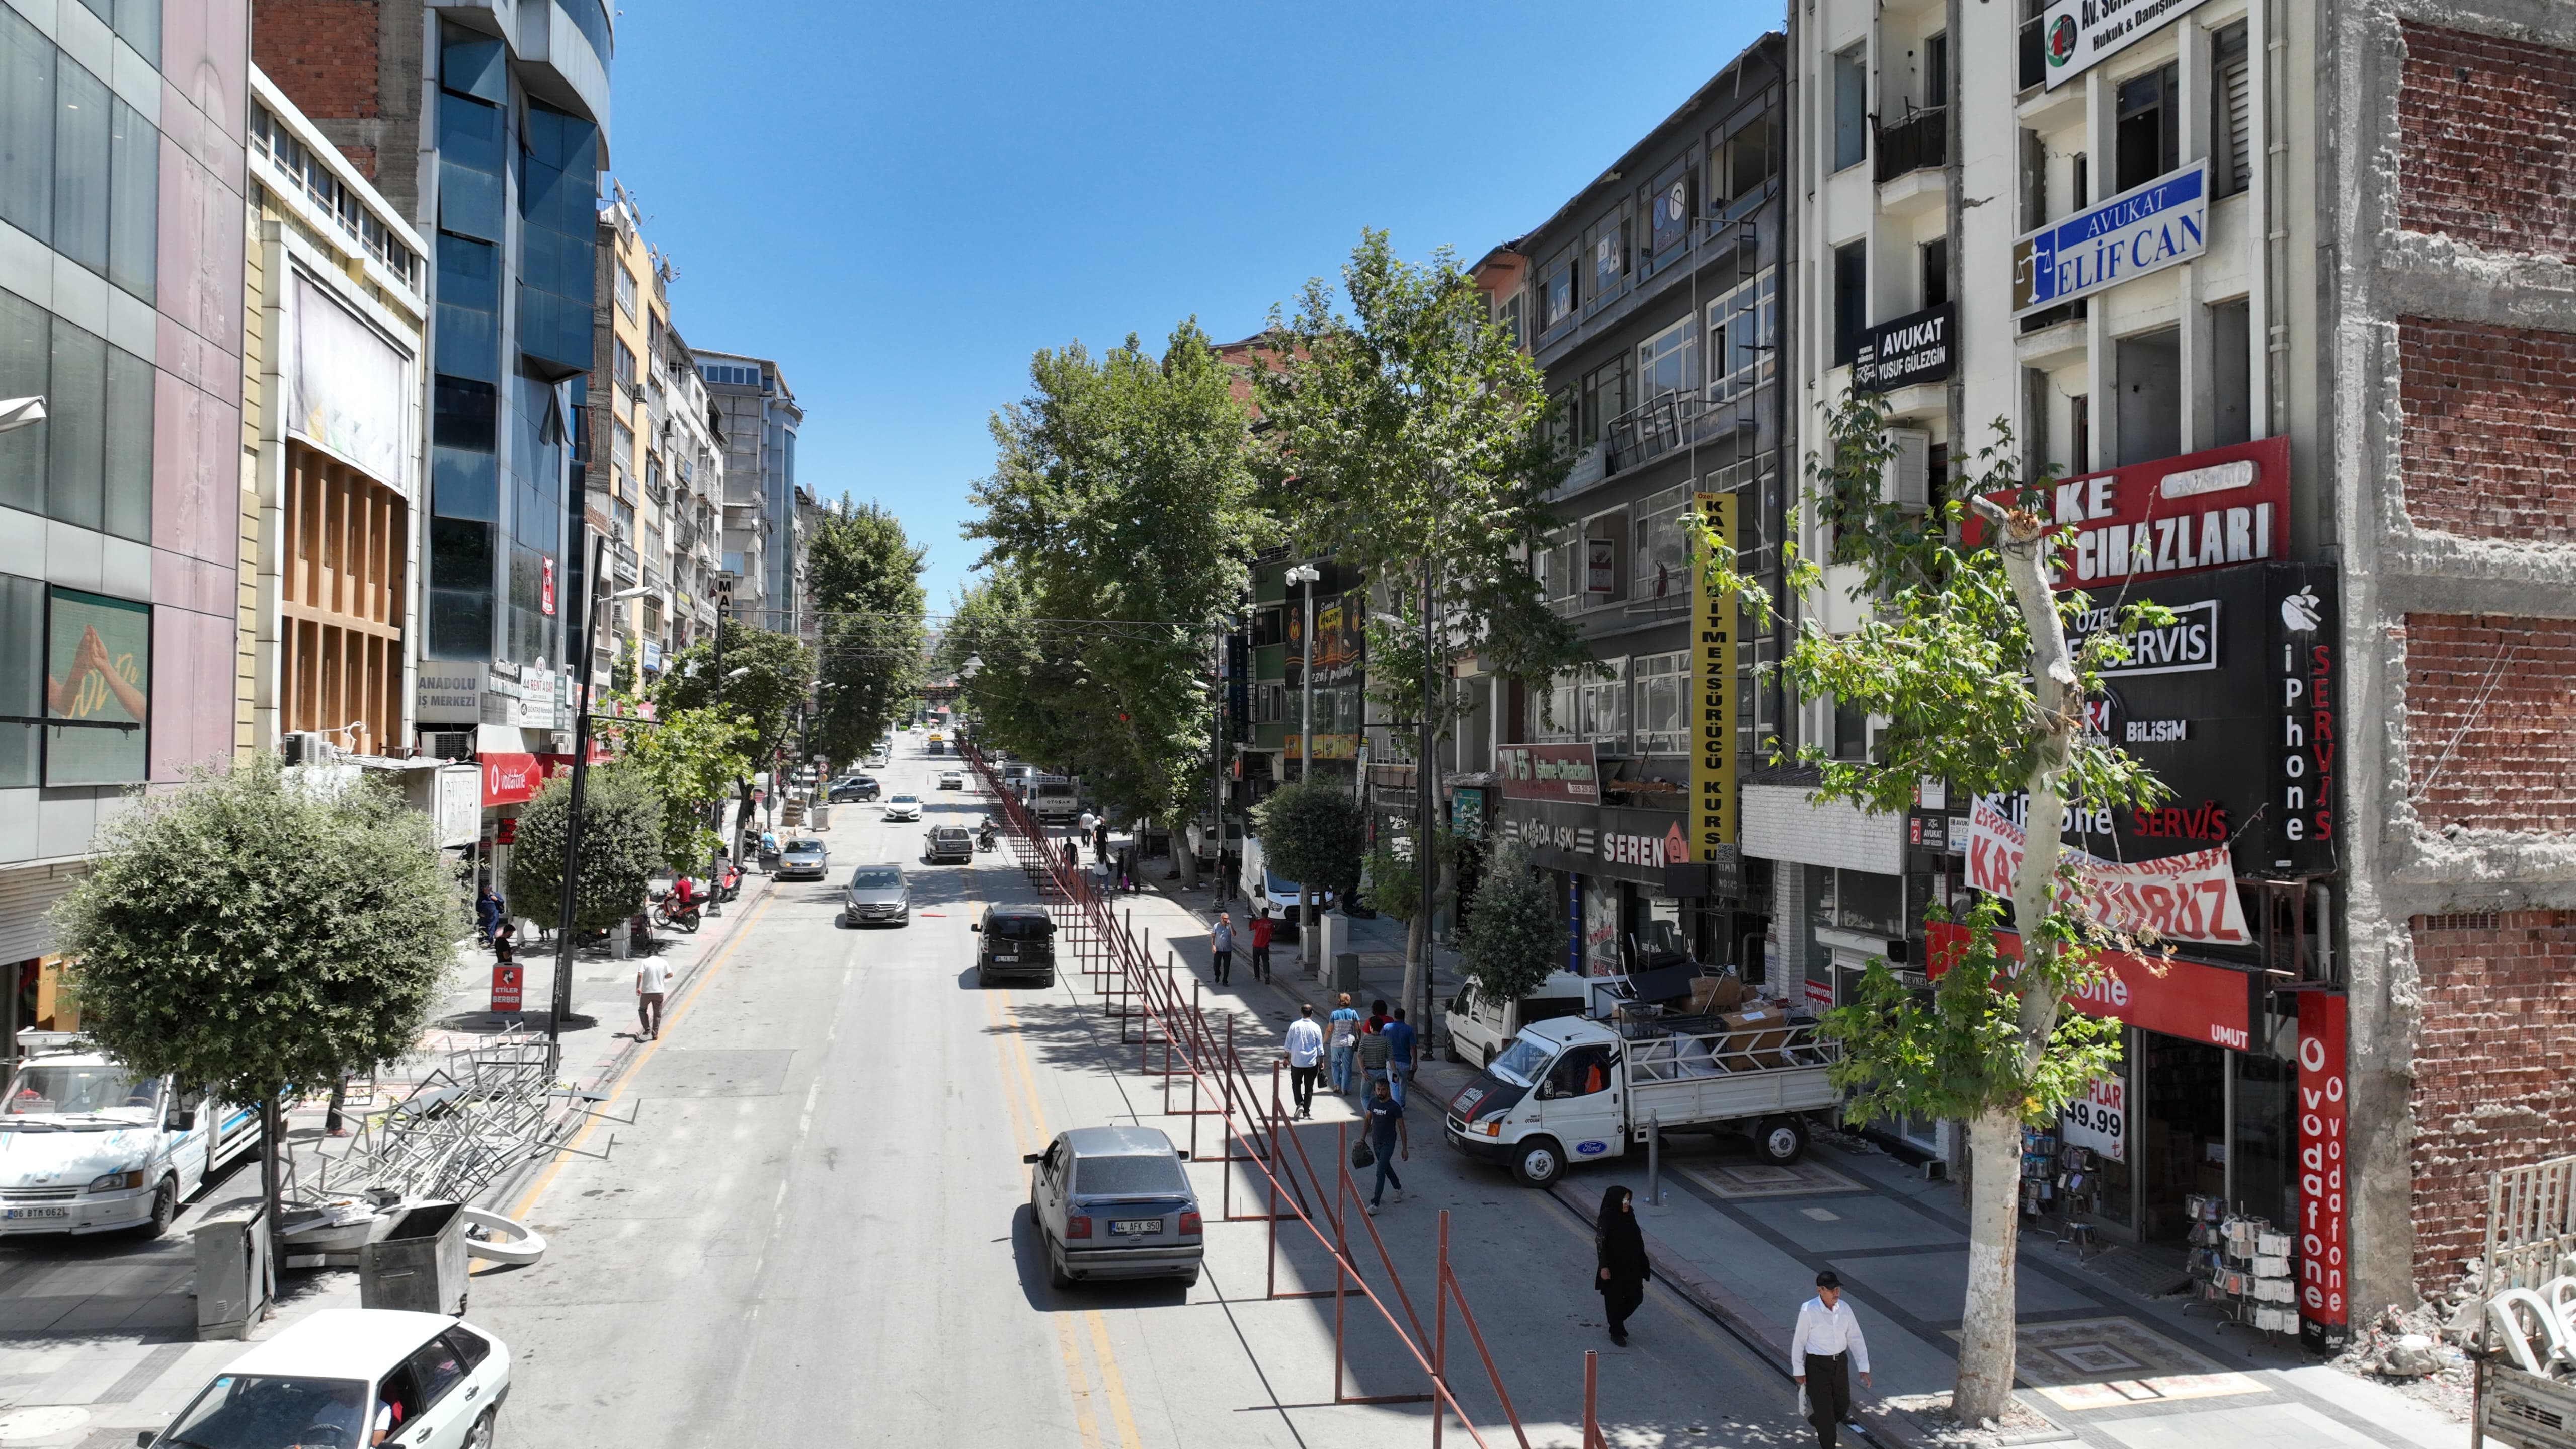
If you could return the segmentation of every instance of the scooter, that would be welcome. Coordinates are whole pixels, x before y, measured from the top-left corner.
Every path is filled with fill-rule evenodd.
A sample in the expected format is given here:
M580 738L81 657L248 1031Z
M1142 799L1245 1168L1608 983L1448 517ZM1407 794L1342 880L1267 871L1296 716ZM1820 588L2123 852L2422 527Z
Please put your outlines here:
M981 824L976 839L976 844L979 851L990 852L996 848L997 840L997 831L992 822L988 820Z
M704 896L692 899L684 905L675 903L670 892L655 895L651 920L656 927L673 928L693 934L701 927Z
M711 895L714 900L728 903L737 899L740 893L743 872L737 864L728 861L724 866L721 875L712 886Z

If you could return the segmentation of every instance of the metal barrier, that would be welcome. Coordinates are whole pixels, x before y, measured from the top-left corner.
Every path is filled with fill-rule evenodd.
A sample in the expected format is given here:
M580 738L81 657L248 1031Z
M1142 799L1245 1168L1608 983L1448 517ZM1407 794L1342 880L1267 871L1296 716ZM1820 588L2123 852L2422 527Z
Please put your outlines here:
M981 750L967 744L961 750L986 793L993 796L1016 859L1055 917L1083 986L1117 1025L1121 1047L1134 1042L1139 1074L1159 1077L1165 1114L1189 1118L1191 1159L1199 1160L1200 1121L1212 1117L1223 1136L1224 1181L1220 1222L1264 1222L1268 1236L1265 1297L1335 1299L1334 1403L1435 1402L1431 1435L1435 1449L1452 1414L1481 1449L1492 1448L1451 1391L1446 1355L1449 1312L1454 1307L1521 1449L1530 1443L1449 1259L1448 1212L1440 1212L1432 1330L1425 1327L1372 1217L1357 1216L1397 1303L1393 1307L1371 1283L1349 1251L1350 1208L1361 1192L1349 1169L1347 1123L1335 1124L1335 1154L1329 1185L1308 1154L1305 1138L1285 1110L1274 1065L1266 1101L1235 1047L1235 1011L1212 1023L1195 974L1185 994L1177 956L1167 947L1158 966L1149 931L1137 932L1093 879L1051 849L1043 825L995 782ZM1357 1395L1346 1392L1348 1299L1354 1291L1376 1310L1429 1381L1426 1393ZM1301 1224L1333 1260L1336 1281L1331 1289L1281 1290L1276 1277L1282 1223ZM1230 1197L1236 1167L1249 1166L1265 1179L1267 1209L1237 1214ZM1587 1354L1586 1445L1599 1442L1592 1423ZM1186 1082L1187 1106L1173 1106L1174 1087Z

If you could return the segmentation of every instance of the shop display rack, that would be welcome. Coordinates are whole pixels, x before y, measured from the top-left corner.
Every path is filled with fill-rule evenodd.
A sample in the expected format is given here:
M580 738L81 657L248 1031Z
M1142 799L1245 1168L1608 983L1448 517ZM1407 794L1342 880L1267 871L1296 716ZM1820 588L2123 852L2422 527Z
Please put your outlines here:
M2208 1306L2222 1327L2240 1325L2268 1335L2297 1333L2295 1240L2289 1232L2275 1229L2267 1219L2238 1211L2218 1197L2188 1195L2185 1206L2191 1218L2189 1271L2197 1299L2189 1307Z

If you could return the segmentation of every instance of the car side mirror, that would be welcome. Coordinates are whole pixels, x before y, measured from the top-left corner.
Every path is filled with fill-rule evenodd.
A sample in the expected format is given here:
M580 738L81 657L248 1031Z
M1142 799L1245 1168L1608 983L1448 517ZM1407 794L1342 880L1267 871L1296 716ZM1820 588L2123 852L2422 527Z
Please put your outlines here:
M980 923L970 923L970 932L980 932Z
M157 1436L157 1431L145 1430L138 1433L137 1443L138 1449L149 1449Z
M1022 1158L1023 1163L1029 1165L1035 1165L1043 1161L1044 1153L1025 1153Z

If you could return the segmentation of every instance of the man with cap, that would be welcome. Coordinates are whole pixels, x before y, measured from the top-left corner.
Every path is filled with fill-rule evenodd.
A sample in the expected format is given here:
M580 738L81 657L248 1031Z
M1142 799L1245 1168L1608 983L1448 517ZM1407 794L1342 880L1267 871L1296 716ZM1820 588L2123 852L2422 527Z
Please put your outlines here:
M1864 1338L1853 1309L1841 1301L1841 1286L1836 1273L1826 1269L1816 1276L1818 1294L1800 1307L1788 1351L1794 1379L1805 1388L1810 1411L1809 1419L1817 1431L1820 1449L1836 1449L1838 1425L1849 1417L1851 1406L1849 1372L1856 1367L1864 1387L1870 1384L1869 1360Z

